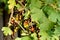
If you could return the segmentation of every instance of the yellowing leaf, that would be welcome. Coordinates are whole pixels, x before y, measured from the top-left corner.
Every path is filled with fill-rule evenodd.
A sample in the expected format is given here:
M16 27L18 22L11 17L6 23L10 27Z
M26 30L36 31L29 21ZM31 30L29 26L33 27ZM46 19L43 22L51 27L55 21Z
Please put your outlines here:
M8 2L9 6L8 4L9 9L15 8L13 7L16 5L15 0L9 0Z

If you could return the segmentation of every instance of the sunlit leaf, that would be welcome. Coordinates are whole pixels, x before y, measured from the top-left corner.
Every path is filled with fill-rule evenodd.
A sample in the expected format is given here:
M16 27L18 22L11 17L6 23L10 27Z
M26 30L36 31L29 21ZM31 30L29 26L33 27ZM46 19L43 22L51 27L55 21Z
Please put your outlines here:
M9 6L8 4L9 9L15 8L13 7L16 5L15 0L9 0L8 2Z
M12 35L12 32L10 28L8 27L3 27L2 30L5 36L10 35Z
M25 36L24 38L23 36L21 40L31 40L29 36Z
M15 40L20 40L22 39L17 37Z

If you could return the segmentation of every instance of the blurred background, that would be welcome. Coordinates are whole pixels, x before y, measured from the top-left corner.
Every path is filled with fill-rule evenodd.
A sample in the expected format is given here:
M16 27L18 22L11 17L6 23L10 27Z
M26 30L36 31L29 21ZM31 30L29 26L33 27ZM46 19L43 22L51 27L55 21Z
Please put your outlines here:
M9 0L0 0L0 40L3 40L4 38L3 34L1 30L3 26L7 26L5 25L7 24L9 15L8 14L8 8L7 4L8 6L7 1Z

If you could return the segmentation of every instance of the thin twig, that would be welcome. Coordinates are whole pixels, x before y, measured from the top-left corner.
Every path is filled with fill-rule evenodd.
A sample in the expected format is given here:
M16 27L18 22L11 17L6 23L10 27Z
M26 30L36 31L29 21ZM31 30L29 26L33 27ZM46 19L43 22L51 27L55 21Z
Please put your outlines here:
M10 20L9 18L8 26L8 28L11 21L11 19L13 16L13 7L11 10Z
M25 33L27 33L27 31L19 24L20 23L15 20L18 25L22 28Z

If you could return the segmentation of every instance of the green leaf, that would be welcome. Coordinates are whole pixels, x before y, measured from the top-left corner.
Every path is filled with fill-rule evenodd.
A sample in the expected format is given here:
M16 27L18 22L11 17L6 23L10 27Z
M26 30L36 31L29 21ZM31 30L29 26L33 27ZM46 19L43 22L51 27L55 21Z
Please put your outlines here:
M54 25L51 21L47 21L41 24L40 25L40 35L42 36L41 39L42 40L52 40L50 38L52 37L54 33L52 33L54 32L50 30L52 29Z
M55 35L53 35L52 40L59 40L59 37Z
M15 5L19 11L19 8L20 10L21 5L17 4Z
M8 4L9 9L15 8L13 7L16 5L15 0L9 0L8 2L9 6Z
M43 10L43 12L49 15L50 15L53 10L54 10L51 6L47 5L46 5L42 8Z
M38 21L39 19L40 13L40 9L34 8L31 10L31 17L33 21Z
M60 0L56 0L58 8L60 8Z
M45 31L40 31L40 36L41 34L40 40L51 40L51 36L52 38L51 34L52 34L50 30L49 33ZM50 36L49 34L50 32Z
M56 27L54 33L56 36L60 36L60 26L55 25L57 26Z
M29 36L24 36L26 37L22 37L21 40L31 40Z
M12 32L10 28L8 27L3 27L2 30L5 36L10 35L12 35Z
M43 1L47 4L51 4L55 2L55 0L41 0Z
M53 28L54 24L53 23L49 21L50 22L45 22L41 24L40 25L40 35L43 37L48 37L46 36L51 37L53 35L53 31L50 30Z
M0 0L0 2L8 3L7 2L8 0Z
M51 7L52 6L47 5L43 7L43 11L48 15L48 19L53 22L56 23L58 18L59 21L60 20L60 16L59 12Z
M15 40L20 40L22 39L17 37Z
M33 39L34 40L39 40L37 38L37 34L36 33L32 33L31 36Z
M60 14L59 12L57 17L58 21L60 21Z
M26 0L27 2L27 4L31 2L31 0Z
M36 21L43 22L48 21L48 20L42 10L39 9L34 7L31 11L31 15L32 21Z
M51 20L53 22L57 22L57 20L60 21L60 13L57 11L53 11L52 11L50 16L49 14L49 20Z
M29 9L24 15L25 16L24 19L28 19L30 14L30 13Z
M49 20L53 21L51 22L56 22L57 21L58 13L59 12L53 11L52 11L50 16L49 14Z
M53 23L49 21L47 22L47 21L41 24L40 25L40 29L46 31L47 30L51 30L49 29L53 28Z
M38 0L31 0L31 4L29 5L30 9L35 8L33 7L40 8L41 8L42 4L42 2Z

